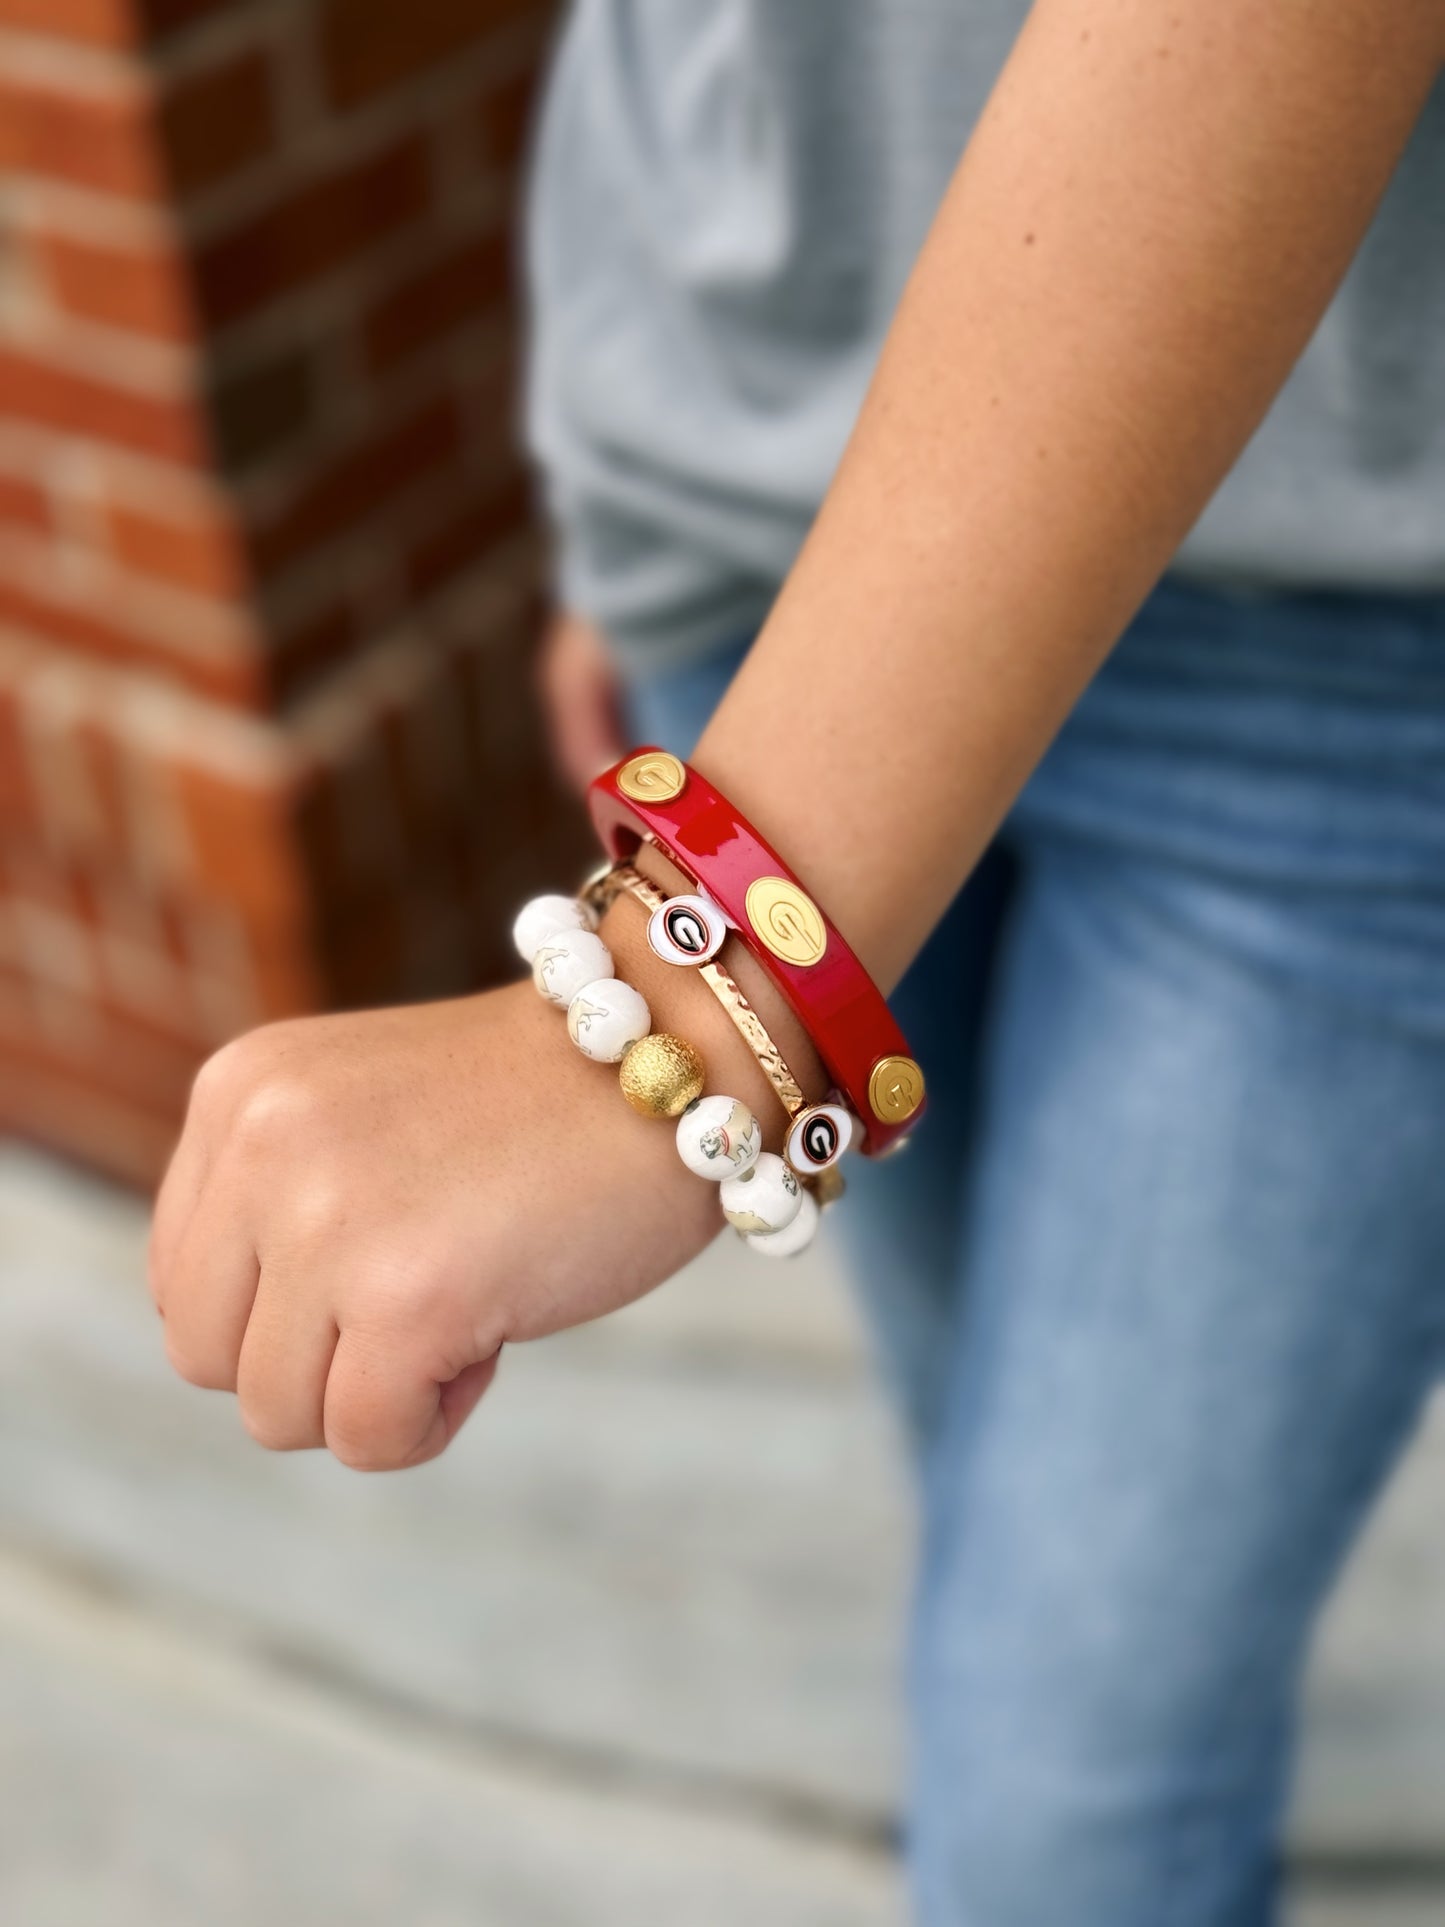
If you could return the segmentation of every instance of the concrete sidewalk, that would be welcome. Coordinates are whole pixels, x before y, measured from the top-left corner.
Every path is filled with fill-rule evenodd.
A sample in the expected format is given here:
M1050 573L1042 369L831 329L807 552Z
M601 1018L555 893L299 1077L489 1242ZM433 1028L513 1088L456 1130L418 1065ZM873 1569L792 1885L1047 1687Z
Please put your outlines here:
M820 1263L779 1273L729 1266L725 1243L664 1292L604 1325L510 1354L487 1407L444 1461L401 1479L358 1479L319 1457L271 1459L249 1445L229 1404L170 1381L141 1279L144 1215L135 1202L19 1151L0 1153L0 1915L7 1927L317 1927L638 1927L894 1927L902 1919L890 1849L899 1759L893 1688L909 1525L900 1472L841 1297ZM1427 1428L1333 1614L1314 1688L1301 1809L1295 1827L1296 1927L1433 1927L1445 1919L1445 1422Z

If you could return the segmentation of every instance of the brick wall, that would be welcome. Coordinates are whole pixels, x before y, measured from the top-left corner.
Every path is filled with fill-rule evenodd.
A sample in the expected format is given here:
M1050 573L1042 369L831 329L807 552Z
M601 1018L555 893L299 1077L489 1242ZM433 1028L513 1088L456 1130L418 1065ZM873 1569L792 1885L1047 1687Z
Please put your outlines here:
M512 217L531 92L552 12L541 0L0 0L0 1128L36 1134L136 1181L156 1174L199 1057L240 1027L297 1010L446 992L485 981L504 968L506 909L531 881L578 860L577 828L545 780L527 684L538 607L536 549L513 431Z

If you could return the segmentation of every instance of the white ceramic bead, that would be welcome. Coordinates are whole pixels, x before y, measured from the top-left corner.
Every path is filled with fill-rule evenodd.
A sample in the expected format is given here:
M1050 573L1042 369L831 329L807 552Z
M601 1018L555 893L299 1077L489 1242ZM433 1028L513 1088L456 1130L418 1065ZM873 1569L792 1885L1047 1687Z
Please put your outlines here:
M648 922L647 936L650 947L663 961L685 965L700 965L716 955L727 935L727 924L716 905L701 895L687 894L671 898L654 911Z
M588 1058L601 1063L618 1063L635 1042L648 1034L652 1023L647 1002L631 985L612 977L587 983L569 1002L566 1025L573 1042Z
M746 1233L768 1233L782 1230L799 1214L804 1193L797 1178L780 1156L764 1151L746 1173L726 1180L721 1187L720 1199L724 1215L735 1228Z
M780 1230L771 1233L747 1235L743 1241L750 1251L769 1258L787 1258L797 1255L810 1244L817 1230L821 1215L818 1205L810 1193L805 1190L802 1194L800 1209L791 1222Z
M684 1164L698 1176L722 1183L752 1168L762 1151L762 1134L759 1122L742 1101L718 1093L695 1099L679 1117L676 1132L677 1149Z
M580 930L563 931L540 946L533 959L533 980L543 998L565 1009L587 984L613 976L613 960L605 943L593 933Z
M784 1154L795 1171L810 1177L835 1163L849 1146L854 1130L854 1120L850 1111L842 1105L827 1103L809 1107L798 1114L789 1127L785 1141Z
M530 965L540 947L561 933L575 930L596 931L596 920L589 906L576 899L557 894L548 894L531 899L516 916L512 932L514 944L520 956Z

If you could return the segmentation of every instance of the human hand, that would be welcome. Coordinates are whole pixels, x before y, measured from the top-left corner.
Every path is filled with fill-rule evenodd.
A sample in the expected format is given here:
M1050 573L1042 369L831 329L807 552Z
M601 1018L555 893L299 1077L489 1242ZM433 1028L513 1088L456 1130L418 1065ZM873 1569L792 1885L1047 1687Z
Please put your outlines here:
M619 759L624 751L619 679L603 635L587 620L564 611L555 615L543 640L538 665L543 708L554 760L566 781L579 794L584 793L593 777Z
M584 1321L630 1301L680 1268L718 1229L716 1193L680 1165L667 1130L629 1111L610 1077L570 1048L560 1016L525 984L435 1005L287 1021L252 1033L220 1050L198 1076L185 1128L156 1205L150 1274L172 1364L192 1384L236 1392L245 1424L260 1444L280 1450L322 1446L359 1470L418 1465L443 1451L491 1381L501 1347Z
M414 1007L295 1020L263 1028L228 1045L204 1066L155 1213L149 1270L172 1364L193 1384L236 1392L246 1425L261 1444L278 1450L326 1446L347 1465L377 1470L419 1464L443 1451L488 1386L503 1344L542 1336L620 1307L672 1275L718 1231L717 1190L682 1166L670 1128L631 1112L607 1071L572 1048L563 1018L526 981L478 996ZM784 1115L764 1074L715 997L650 951L638 906L623 897L601 924L618 975L646 997L654 1030L679 1033L700 1049L711 1089L733 1093L758 1115L768 1149L781 1148ZM755 962L731 938L722 955L815 1100L828 1081L805 1035ZM635 860L654 883L673 892L687 885L659 850L642 849Z

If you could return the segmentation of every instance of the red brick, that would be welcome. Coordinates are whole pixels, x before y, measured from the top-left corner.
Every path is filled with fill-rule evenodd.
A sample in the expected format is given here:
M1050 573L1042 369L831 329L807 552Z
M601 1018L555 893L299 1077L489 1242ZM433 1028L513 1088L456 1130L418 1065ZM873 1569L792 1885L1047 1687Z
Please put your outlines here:
M95 1094L137 1105L158 1119L182 1117L191 1084L205 1051L161 1036L129 1016L109 1015L88 1001L51 990L46 1000L59 1021L46 1025L32 1024L21 1034L8 1024L0 1035L0 1051L10 1064L51 1075Z
M14 348L0 348L0 417L7 416L199 467L207 460L204 420L196 404L188 399L147 395L47 361Z
M48 494L40 487L26 478L11 475L0 475L0 525L24 528L37 533L47 533L54 523Z
M6 895L14 904L36 904L49 911L67 917L74 915L77 907L72 878L73 866L30 842L12 839L4 852Z
M117 247L85 241L58 232L31 232L31 244L57 305L84 320L173 341L191 340L197 330L185 258L169 247Z
M316 387L312 356L302 347L288 345L279 352L235 372L213 387L210 396L210 416L220 464L227 470L242 470L282 449L310 426L315 417Z
M408 137L364 162L305 183L280 202L203 247L197 255L196 274L202 310L213 325L220 327L339 267L375 243L424 216L431 201L431 174L426 146L419 137Z
M294 825L293 797L288 789L243 783L226 774L197 764L179 766L175 774L195 866L195 883L205 892L271 918L294 919L304 915L305 898Z
M262 52L252 50L222 64L172 80L158 95L147 85L124 85L110 91L0 75L0 166L17 173L34 173L132 200L164 200L172 191L186 196L244 168L274 148L277 123L270 64ZM7 1L0 0L0 24Z
M398 895L389 892L359 905L352 916L326 933L325 958L329 998L342 1009L379 1004L397 999L407 941L407 911Z
M243 14L255 11L253 0L134 0L142 31L151 38L159 39L211 16L229 13Z
M508 234L499 232L469 240L395 287L372 307L363 327L368 361L373 372L381 373L446 336L467 321L499 307L511 284L511 250Z
M531 487L525 474L513 474L492 488L472 492L471 496L452 506L444 523L413 545L406 559L407 579L414 594L423 597L466 568L475 564L499 541L525 527L530 517Z
M131 48L150 38L161 38L211 14L244 9L251 0L0 0L0 27L12 27L56 38L109 48Z
M383 752L387 764L397 816L408 850L429 861L439 860L446 835L455 831L458 812L471 798L458 758L460 735L453 718L437 719L428 715L429 701L424 693L404 708L394 709L379 719Z
M356 611L348 601L339 598L291 625L277 629L266 661L268 687L275 702L283 706L291 704L356 651L361 632Z
M158 935L164 954L177 964L188 965L191 959L188 936L188 921L185 905L171 897L161 896L153 899L155 916L159 927ZM134 917L141 909L141 905L133 900L124 910ZM116 911L113 905L111 915L114 920Z
M265 53L254 49L217 67L185 77L168 91L161 106L160 126L170 177L181 195L212 185L269 153L274 148L276 128L272 67Z
M246 595L250 579L244 541L233 517L218 509L165 515L114 500L106 508L106 526L112 552L127 568L204 595L230 600Z
M145 989L162 1001L150 1002L147 994L138 995L134 971L118 974L108 970L103 954L100 967L101 986L95 997L96 1009L107 1027L118 1026L135 1038L166 1051L180 1053L187 1066L186 1085L200 1062L217 1044L198 1012L190 984L185 979L166 974L165 967L158 958L156 980Z
M328 896L335 881L344 877L348 866L346 834L340 786L332 769L322 768L314 771L297 793L295 822L298 845L307 873L326 889Z
M123 1183L145 1191L153 1189L161 1177L178 1132L181 1113L162 1115L97 1086L98 1078L86 1067L42 1063L33 1050L0 1043L0 1126L78 1160Z
M0 579L0 622L27 631L32 637L112 663L167 675L170 679L233 707L256 708L261 696L261 670L252 653L239 651L224 654L185 649L147 629L123 625L106 607L68 599L55 590L48 591Z
M354 106L452 58L484 40L496 27L518 17L540 13L536 0L326 0L318 27L324 68L332 100L341 107Z
M243 930L249 973L259 1021L268 1021L329 1008L329 1001L310 917L278 919L266 914L244 913Z
M477 118L484 156L490 164L505 174L515 173L525 159L531 136L538 96L538 72L528 71L485 89L477 104Z
M97 838L92 854L102 861L114 862L118 868L129 857L131 832L130 809L121 757L113 736L92 722L82 721L75 726L73 734L84 782L97 803Z
M137 39L137 19L133 0L0 0L0 26L13 27L105 47L128 47Z
M11 831L36 829L39 824L39 808L24 742L19 697L14 689L0 685L0 823Z
M470 419L500 459L519 457L517 403L523 354L515 342L508 340L499 351L471 357L459 382L459 388Z
M164 193L164 178L150 98L137 88L107 95L0 76L0 166L12 172L38 175L137 200L155 200Z
M253 959L252 968L260 1021L268 1022L332 1009L333 1002L325 983L320 960L287 947L277 947L268 943L258 949Z
M421 478L455 459L461 447L461 427L457 408L449 398L427 404L398 425L354 445L320 474L313 477L272 522L256 531L252 548L258 567L266 574L286 567L344 531L359 524Z

